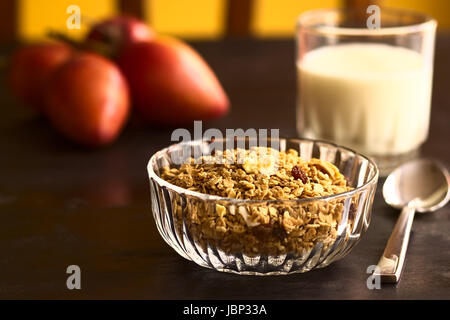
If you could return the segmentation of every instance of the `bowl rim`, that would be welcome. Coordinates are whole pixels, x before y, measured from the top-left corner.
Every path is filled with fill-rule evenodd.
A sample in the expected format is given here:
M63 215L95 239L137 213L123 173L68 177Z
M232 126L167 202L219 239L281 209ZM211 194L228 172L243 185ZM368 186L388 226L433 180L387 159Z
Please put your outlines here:
M154 153L150 158L147 165L147 169L149 178L154 180L161 186L172 190L180 194L192 197L195 197L205 201L217 201L230 202L233 204L246 204L265 203L269 204L290 203L300 203L320 201L326 201L338 198L350 197L371 185L377 183L379 176L379 170L375 162L371 158L360 153L352 149L326 140L293 137L280 137L279 140L298 140L316 143L322 143L330 145L337 148L343 149L354 154L356 156L360 156L369 162L375 170L374 175L360 186L348 191L326 196L309 198L264 200L262 199L239 199L207 194L190 190L174 185L160 177L153 169L152 164L155 160L157 156L168 151L168 149L180 145L208 142L208 140L203 139L199 139L183 142L174 143ZM222 139L216 139L216 141Z

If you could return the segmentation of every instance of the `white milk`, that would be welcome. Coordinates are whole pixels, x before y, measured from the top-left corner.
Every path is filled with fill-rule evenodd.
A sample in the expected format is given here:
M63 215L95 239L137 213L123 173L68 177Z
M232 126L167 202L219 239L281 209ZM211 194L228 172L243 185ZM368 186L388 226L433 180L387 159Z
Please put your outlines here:
M373 155L393 155L411 151L419 147L427 139L431 97L432 71L429 66L425 66L419 53L408 49L381 44L355 43L324 47L308 52L297 66L298 71L300 95L298 106L297 121L300 134L307 137L331 140L359 151Z

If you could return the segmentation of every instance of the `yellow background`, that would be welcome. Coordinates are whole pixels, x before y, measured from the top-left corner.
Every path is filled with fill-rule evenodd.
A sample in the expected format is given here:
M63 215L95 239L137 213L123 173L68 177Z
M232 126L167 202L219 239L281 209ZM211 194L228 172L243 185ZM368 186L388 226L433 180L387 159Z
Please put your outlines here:
M117 12L116 0L18 0L18 28L19 36L23 39L28 40L42 37L50 29L65 33L78 39L88 30L89 24ZM227 0L145 0L144 12L147 20L157 32L188 38L200 38L213 39L223 36L225 32L225 15ZM334 7L342 5L340 0L316 0L312 1L292 0L255 0L251 21L251 32L253 36L262 37L292 37L296 18L302 11L323 7ZM441 30L450 27L450 1L444 0L384 0L383 5L394 7L403 7L423 11L437 18ZM74 4L81 8L82 25L80 30L67 30L66 21L69 16L66 12L67 7Z

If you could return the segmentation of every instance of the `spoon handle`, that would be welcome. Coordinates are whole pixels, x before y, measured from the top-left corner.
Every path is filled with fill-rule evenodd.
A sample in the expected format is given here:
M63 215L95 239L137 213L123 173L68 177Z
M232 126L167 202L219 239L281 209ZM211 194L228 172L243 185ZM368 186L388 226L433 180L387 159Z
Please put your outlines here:
M376 270L374 274L376 276L380 276L383 283L395 283L399 281L403 267L409 240L410 232L415 212L414 206L410 204L410 205L404 207L398 219L381 258L380 259Z

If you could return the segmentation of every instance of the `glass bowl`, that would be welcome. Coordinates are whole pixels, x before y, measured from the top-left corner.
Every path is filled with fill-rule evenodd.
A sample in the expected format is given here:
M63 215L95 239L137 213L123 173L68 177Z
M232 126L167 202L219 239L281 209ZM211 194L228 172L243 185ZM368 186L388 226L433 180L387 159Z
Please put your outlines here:
M319 158L335 165L343 175L353 190L325 197L289 200L251 200L227 198L191 191L171 184L160 177L163 167L177 167L191 156L209 150L212 141L200 140L178 143L155 153L150 159L147 167L150 181L151 207L158 231L166 242L183 257L205 267L220 271L251 275L277 275L303 272L324 267L348 254L369 226L372 205L378 178L378 169L372 160L350 149L322 141L302 139L279 139L279 151L295 149L303 159ZM256 212L263 212L274 218L259 224L249 224L245 217ZM227 219L226 229L219 221L222 217ZM224 150L231 140L222 139ZM249 149L249 140L245 139L245 148Z

